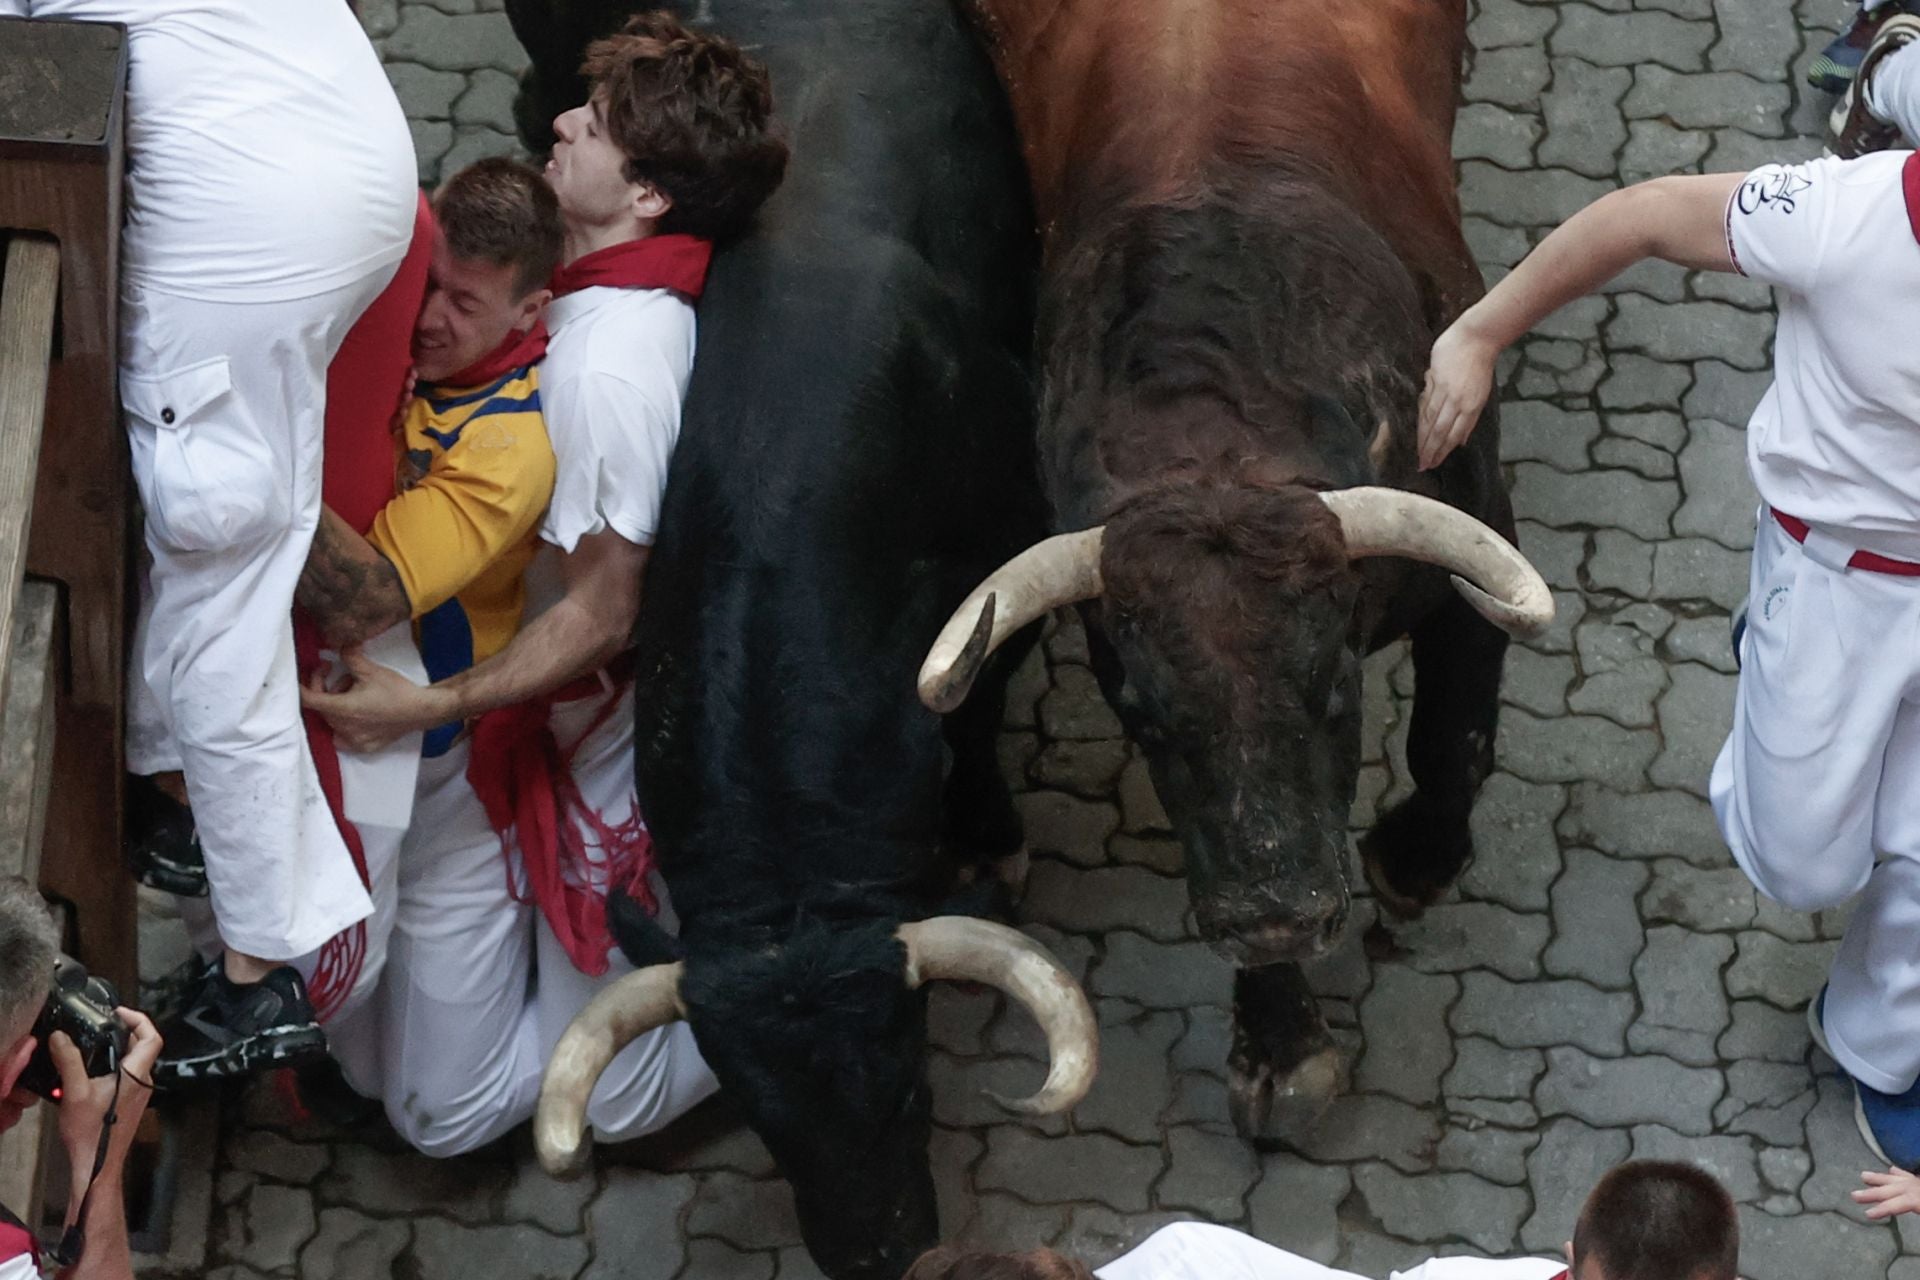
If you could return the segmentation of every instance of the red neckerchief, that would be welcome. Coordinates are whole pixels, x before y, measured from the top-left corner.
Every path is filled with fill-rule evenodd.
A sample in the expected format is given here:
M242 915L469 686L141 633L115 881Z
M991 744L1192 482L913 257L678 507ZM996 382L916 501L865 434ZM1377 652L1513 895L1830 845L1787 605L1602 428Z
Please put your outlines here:
M684 234L670 234L643 238L589 253L557 270L550 283L556 298L592 286L672 290L690 304L699 300L714 250L711 240Z
M1903 166L1903 191L1910 225L1917 240L1920 240L1920 150L1907 159Z
M488 384L508 373L540 361L547 351L549 336L543 319L526 331L513 331L490 353L465 369L437 380L431 385L444 388L470 388Z

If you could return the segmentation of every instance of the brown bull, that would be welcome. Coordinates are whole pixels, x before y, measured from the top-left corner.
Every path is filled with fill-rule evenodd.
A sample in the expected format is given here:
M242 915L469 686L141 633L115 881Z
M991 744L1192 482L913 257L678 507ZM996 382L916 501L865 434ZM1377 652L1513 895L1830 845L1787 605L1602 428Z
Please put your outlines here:
M1410 634L1419 689L1407 749L1415 790L1361 842L1366 875L1387 908L1414 915L1448 889L1471 857L1470 808L1491 763L1506 633L1536 632L1551 619L1551 595L1517 551L1492 428L1432 474L1415 470L1416 396L1433 336L1483 291L1460 227L1449 149L1466 17L1460 0L967 0L1011 96L1046 241L1038 351L1044 372L1039 449L1057 530L976 590L937 642L922 673L922 698L941 710L956 704L991 647L1049 608L1080 600L1102 688L1145 756L1185 848L1194 909L1203 934L1246 967L1236 986L1235 1115L1247 1134L1284 1137L1312 1117L1337 1088L1342 1066L1296 963L1327 947L1348 918L1347 825L1359 762L1359 657Z

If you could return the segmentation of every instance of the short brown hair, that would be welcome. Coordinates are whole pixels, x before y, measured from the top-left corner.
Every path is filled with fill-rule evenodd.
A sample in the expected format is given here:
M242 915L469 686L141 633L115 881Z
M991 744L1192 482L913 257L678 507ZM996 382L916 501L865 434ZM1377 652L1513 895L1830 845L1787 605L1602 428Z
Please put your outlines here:
M1084 1264L1045 1248L1021 1254L997 1254L942 1246L925 1254L910 1267L903 1280L1094 1280Z
M625 154L627 179L655 186L673 202L658 230L724 240L744 231L754 213L784 178L788 147L772 128L772 89L766 68L725 37L691 29L669 13L653 12L632 17L620 34L590 44L582 70L604 115L609 135Z
M1589 1195L1577 1221L1573 1239L1574 1268L1595 1267L1606 1280L1736 1280L1738 1260L1738 1219L1730 1196L1714 1177L1689 1164L1657 1161L1627 1161L1608 1172Z
M518 297L546 284L562 262L564 229L556 196L540 174L522 163L499 156L475 161L446 180L434 195L433 205L437 223L453 257L516 267L515 292Z

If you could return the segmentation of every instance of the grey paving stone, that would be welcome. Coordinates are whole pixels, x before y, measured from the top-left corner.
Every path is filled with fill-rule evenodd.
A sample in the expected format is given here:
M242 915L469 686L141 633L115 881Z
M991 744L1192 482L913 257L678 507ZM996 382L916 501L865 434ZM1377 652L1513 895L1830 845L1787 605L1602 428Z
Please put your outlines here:
M1673 518L1676 533L1708 538L1734 549L1751 550L1758 497L1745 466L1746 437L1744 431L1714 421L1702 420L1693 422L1690 441L1679 457L1682 486L1687 497Z
M1232 1035L1230 1014L1223 1008L1202 1007L1188 1011L1186 1030L1170 1056L1170 1065L1177 1071L1200 1071L1224 1077L1226 1072L1225 1064L1230 1047Z
M1755 926L1788 941L1812 941L1822 936L1816 916L1787 908L1763 895L1756 895L1756 909Z
M1538 116L1489 103L1467 103L1457 115L1454 138L1455 156L1485 159L1509 168L1523 167L1531 162L1533 148L1544 128ZM1529 7L1515 3L1516 9Z
M1662 1124L1689 1135L1702 1136L1713 1131L1713 1107L1727 1089L1720 1071L1694 1068L1660 1057L1597 1058L1570 1047L1547 1049L1548 1069L1536 1092L1536 1103L1544 1116L1570 1116L1600 1127L1618 1127L1646 1123Z
M462 72L483 67L492 67L509 74L517 74L525 64L525 56L511 32L504 14L491 12L452 16L421 4L404 5L399 22L381 50L387 62L414 62L432 68Z
M1666 638L1667 652L1676 660L1697 662L1724 673L1732 674L1738 671L1732 655L1729 620L1715 614L1706 617L1682 620Z
M1648 540L1668 536L1670 518L1680 502L1679 489L1673 483L1653 481L1623 470L1590 471L1574 476L1537 463L1521 462L1514 467L1513 501L1516 515L1554 527L1615 527Z
M1502 403L1500 422L1502 457L1508 461L1532 460L1546 463L1566 471L1582 471L1589 465L1588 450L1601 431L1600 421L1590 410L1572 411L1538 399Z
M1354 1086L1365 1091L1384 1092L1416 1104L1434 1103L1440 1095L1440 1077L1452 1063L1453 1049L1446 1025L1446 1013L1458 994L1458 984L1452 977L1428 975L1390 964L1379 969L1374 984L1360 1005L1360 1025L1368 1046L1359 1059Z
M1550 924L1544 915L1524 914L1486 902L1441 903L1429 909L1419 920L1397 926L1393 932L1407 965L1424 973L1453 973L1485 967L1517 981L1541 974L1540 957L1549 940Z
M1002 732L996 741L996 756L1002 775L1010 779L1010 787L1017 793L1029 789L1026 774L1027 767L1040 750L1041 743L1037 734L1026 732Z
M1233 966L1204 943L1163 944L1130 932L1120 931L1107 936L1105 954L1093 970L1090 991L1099 996L1121 996L1153 1008L1182 1009L1197 1005L1226 1005L1232 998Z
M588 1237L593 1243L593 1259L579 1280L623 1280L632 1275L633 1260L643 1258L663 1276L673 1276L684 1266L686 1242L680 1222L696 1191L696 1181L688 1175L667 1175L613 1167L606 1172L604 1188L588 1211ZM495 1274L490 1269L482 1268L475 1275Z
M1547 130L1536 151L1540 165L1562 167L1593 177L1611 177L1615 170L1615 156L1628 139L1619 105L1632 84L1632 74L1624 67L1599 67L1575 57L1556 57L1551 60L1552 84L1539 98ZM1570 51L1559 42L1568 25L1564 19L1553 46L1556 54ZM1566 13L1583 12L1583 6L1568 5Z
M1574 782L1589 777L1626 791L1644 785L1645 771L1660 750L1658 737L1649 731L1631 730L1597 716L1569 716L1552 719L1539 718L1517 709L1510 709L1501 717L1496 753L1510 771L1532 782Z
M300 1185L311 1183L330 1163L330 1152L325 1145L298 1143L272 1131L253 1129L240 1132L228 1143L225 1154L226 1162L232 1167L255 1173L272 1180Z
M1042 697L1039 704L1040 724L1050 738L1057 739L1094 740L1109 739L1121 736L1122 730L1117 718L1108 706L1091 671L1076 665L1062 665L1054 668L1054 688Z
M1125 830L1130 833L1154 833L1171 831L1171 826L1153 786L1148 768L1143 759L1137 759L1123 771L1119 786L1119 792Z
M1605 428L1608 433L1644 443L1672 454L1677 453L1690 438L1684 419L1677 413L1662 411L1610 411L1605 416Z
M949 1239L959 1235L977 1211L972 1182L972 1168L985 1150L985 1140L976 1132L935 1126L929 1141L929 1159L935 1185L942 1239Z
M1488 1125L1530 1131L1537 1127L1540 1121L1539 1111L1529 1101L1503 1101L1483 1099L1455 1099L1449 1103L1454 1117L1470 1124Z
M1537 46L1555 24L1556 14L1551 7L1511 0L1482 0L1475 8L1468 30L1470 47L1476 50Z
M441 174L441 158L452 145L454 136L453 128L450 123L420 120L409 122L416 156L419 181L423 186L430 187L437 185Z
M1789 1218L1776 1217L1747 1205L1740 1208L1743 1274L1750 1280L1801 1280L1812 1275L1866 1276L1883 1274L1894 1258L1897 1245L1890 1229L1863 1230L1838 1215L1807 1215Z
M1099 1266L1138 1247L1159 1231L1173 1223L1194 1220L1195 1215L1187 1211L1158 1211L1146 1214L1118 1213L1102 1205L1073 1205L1068 1226L1053 1246L1061 1252L1090 1266Z
M689 1243L686 1273L690 1280L696 1276L699 1280L772 1280L777 1270L777 1254L763 1252L753 1253L740 1251L721 1241L710 1239L699 1239Z
M261 1183L247 1191L241 1211L229 1220L235 1233L226 1241L226 1254L241 1264L272 1272L288 1265L318 1228L313 1198L307 1190Z
M1690 287L1696 297L1721 300L1755 311L1768 311L1773 306L1773 292L1770 286L1761 281L1732 273L1715 271L1695 271L1689 277Z
M1577 530L1557 530L1533 521L1521 520L1517 527L1517 545L1550 585L1558 588L1575 589L1579 587L1579 569L1586 550L1587 535Z
M965 1248L996 1252L1025 1252L1037 1247L1050 1245L1067 1232L1070 1212L1065 1206L1035 1206L1009 1195L985 1194L979 1198L980 1210L955 1243Z
M1112 804L1079 798L1056 791L1033 791L1017 797L1015 802L1023 823L1026 843L1033 852L1054 854L1082 867L1098 867L1106 862L1106 841L1120 826L1120 817Z
M1545 1055L1536 1049L1509 1049L1483 1038L1470 1036L1457 1040L1455 1060L1443 1080L1443 1088L1450 1102L1463 1098L1507 1100L1530 1098L1535 1084L1545 1069Z
M1001 998L994 991L941 982L931 988L928 1006L928 1034L931 1043L952 1053L963 1055L976 1055L985 1051L984 1037L987 1027L1000 1010Z
M1761 136L1777 137L1784 132L1783 119L1791 104L1791 95L1785 85L1765 83L1748 75L1732 72L1683 74L1649 63L1635 69L1635 83L1622 104L1628 117L1665 119L1678 126L1692 129L1739 128Z
M456 123L483 126L501 134L514 135L516 126L511 108L518 89L517 79L500 71L489 68L476 71L467 79L467 88L452 105L452 114Z
M1460 164L1462 208L1498 224L1509 226L1555 226L1611 188L1611 184L1563 170L1510 171L1477 159ZM1537 88L1506 105L1527 106L1537 97ZM1512 54L1538 57L1523 50L1488 55ZM1545 74L1544 59L1540 59L1540 71Z
M1747 582L1747 556L1704 539L1678 538L1656 546L1654 570L1654 596L1662 600L1705 600L1729 612L1745 597Z
M1174 1044L1186 1032L1182 1017L1169 1011L1129 1017L1112 1001L1101 1002L1101 1071L1087 1097L1074 1110L1074 1124L1080 1132L1105 1131L1133 1143L1152 1144L1159 1140L1158 1118L1172 1094L1169 1061Z
M1697 797L1671 791L1629 795L1595 783L1583 783L1573 787L1571 800L1557 827L1562 837L1615 855L1637 858L1675 856L1704 867L1724 866L1728 857L1707 803Z
M1722 1131L1753 1135L1776 1146L1797 1146L1805 1143L1805 1121L1816 1101L1814 1082L1804 1066L1738 1060L1727 1067L1728 1094L1715 1109L1715 1123Z
M1675 859L1660 859L1653 864L1651 881L1641 901L1642 914L1649 923L1670 922L1694 931L1711 932L1743 929L1754 922L1757 896L1745 874L1733 865L1706 869Z
M1715 0L1715 13L1721 36L1710 52L1709 61L1714 68L1741 71L1762 80L1775 82L1787 76L1788 66L1798 47L1798 35L1793 26L1738 0Z
M686 1233L693 1236L715 1236L745 1250L776 1249L801 1243L791 1188L783 1179L751 1179L728 1171L703 1174L685 1220Z
M1477 855L1462 879L1462 892L1476 898L1489 899L1520 911L1542 911L1549 905L1549 887L1563 867L1552 824L1566 806L1567 789L1559 785L1531 783L1502 771L1493 775L1483 786L1473 811L1472 827Z
M1434 1253L1432 1246L1418 1246L1364 1229L1356 1229L1348 1233L1346 1253L1340 1264L1341 1270L1365 1276L1385 1276L1397 1272L1411 1270L1428 1260Z
M390 62L386 69L397 98L409 118L415 120L446 120L451 117L454 100L467 88L467 76L456 71L439 71L419 64L406 62Z
M1652 594L1653 545L1618 530L1600 529L1593 533L1593 549L1586 562L1586 579L1595 591L1616 591L1634 599L1645 599ZM1603 441L1602 445L1634 443L1618 441ZM1647 723L1651 723L1651 712L1649 708Z
M585 1238L554 1235L529 1226L465 1226L425 1215L414 1222L411 1275L421 1280L465 1280L488 1275L523 1277L527 1280L570 1280L603 1275L596 1265L583 1272L590 1260L590 1248ZM677 1238L649 1241L650 1258L673 1254L681 1247Z
M1547 84L1549 73L1546 59L1540 49L1527 47L1484 50L1473 59L1473 67L1462 91L1468 102L1490 102L1518 108L1533 104Z
M1280 1153L1261 1156L1261 1177L1248 1196L1249 1226L1256 1238L1329 1266L1340 1254L1341 1233L1337 1210L1352 1188L1351 1176L1346 1166L1319 1166L1291 1155Z
M1137 866L1163 875L1176 876L1184 874L1185 866L1184 851L1177 840L1169 837L1146 837L1118 834L1108 840L1107 854L1110 860L1118 865Z
M1601 384L1597 393L1601 404L1607 408L1655 411L1670 411L1679 405L1692 380L1692 374L1688 367L1630 353L1615 353L1610 361L1612 371Z
M1559 5L1561 17L1548 46L1555 55L1567 55L1605 67L1630 68L1658 62L1681 72L1704 68L1704 54L1716 35L1711 24L1687 21L1659 12L1610 13L1578 3Z
M1738 935L1738 953L1727 975L1727 990L1734 998L1757 996L1781 1008L1804 1007L1824 982L1834 947L1829 942L1789 943L1768 932L1746 931Z
M1523 229L1502 226L1478 216L1468 216L1463 219L1463 229L1470 248L1484 269L1494 270L1516 264L1531 249L1531 239ZM1475 104L1469 104L1462 110L1472 110Z
M1667 174L1697 171L1701 160L1711 145L1711 136L1703 131L1680 129L1662 120L1634 120L1629 123L1629 138L1620 155L1619 172L1623 183L1632 183Z
M1120 774L1128 761L1128 749L1125 739L1115 738L1095 741L1062 740L1047 744L1029 766L1029 776L1038 785L1063 789L1078 796L1099 799L1112 795ZM1116 825L1119 815L1112 813ZM1101 806L1111 813L1111 806Z
M1021 911L1026 919L1051 925L1071 933L1102 933L1117 929L1133 929L1160 940L1177 941L1186 937L1184 919L1187 909L1187 889L1184 880L1129 867L1077 870L1049 860L1035 860Z
M1665 749L1649 767L1649 777L1655 785L1690 791L1706 798L1711 769L1732 722L1735 677L1692 663L1677 663L1669 670L1670 686L1660 701L1660 723Z
M1691 418L1744 425L1771 383L1771 372L1737 369L1721 360L1708 359L1695 363L1695 382L1684 398L1682 409Z
M1583 342L1597 340L1610 309L1605 297L1589 296L1575 301L1559 309L1535 326L1533 335Z
M1823 1076L1816 1082L1817 1100L1806 1119L1807 1148L1813 1163L1812 1172L1798 1190L1798 1197L1809 1212L1859 1213L1849 1194L1861 1186L1858 1174L1863 1170L1885 1168L1871 1153L1858 1131L1854 1113L1854 1086L1837 1073Z
M1676 361L1719 359L1741 368L1758 369L1766 367L1772 335L1772 318L1718 302L1662 303L1630 294L1619 297L1616 314L1605 330L1610 347L1640 351L1657 359Z
M1383 1159L1405 1173L1432 1169L1440 1131L1439 1121L1432 1112L1383 1095L1347 1094L1336 1097L1316 1125L1293 1143L1300 1154L1315 1162L1347 1162L1364 1159Z
M1566 708L1566 691L1577 675L1571 659L1558 655L1539 654L1516 646L1508 651L1502 688L1503 699L1544 717L1562 714Z
M1240 1135L1177 1126L1167 1131L1168 1167L1155 1188L1154 1197L1160 1209L1190 1211L1209 1222L1236 1221L1246 1212L1245 1199L1261 1172L1258 1161Z
M1737 1203L1760 1200L1764 1194L1759 1171L1759 1158L1751 1141L1736 1137L1683 1135L1661 1125L1643 1125L1632 1128L1632 1159L1684 1162L1694 1164L1717 1178Z
M545 1173L529 1152L522 1159L513 1182L503 1201L501 1216L509 1222L530 1222L557 1234L576 1234L581 1231L587 1209L599 1192L598 1178L591 1176L570 1180L557 1179Z
M1038 726L1037 703L1052 686L1050 673L1041 650L1037 646L1026 655L1009 680L1005 722L1009 727L1033 728Z
M1658 636L1620 617L1585 621L1575 632L1576 651L1585 680L1569 695L1568 706L1575 712L1602 715L1628 728L1649 728L1655 724L1655 702L1668 686L1666 668L1656 655ZM1645 547L1650 584L1651 545L1638 544Z
M1634 965L1634 977L1641 1004L1640 1017L1629 1030L1628 1047L1636 1053L1659 1052L1698 1067L1716 1063L1716 1039L1730 1025L1731 1013L1720 982L1722 967L1733 957L1734 943L1726 936L1694 933L1668 925L1648 931L1646 948Z
M1188 1072L1174 1078L1172 1100L1161 1116L1161 1123L1167 1126L1182 1125L1209 1127L1222 1134L1234 1133L1228 1088L1224 1080L1217 1075Z
M1806 1152L1797 1149L1771 1146L1761 1149L1758 1159L1759 1170L1767 1186L1781 1192L1790 1193L1796 1192L1812 1170L1812 1159Z
M1609 435L1594 446L1594 461L1600 467L1625 468L1650 479L1662 480L1673 478L1677 473L1677 462L1671 454L1655 447L1641 442Z
M988 1136L988 1151L975 1171L976 1186L983 1191L1003 1191L1037 1204L1083 1201L1097 1202L1123 1212L1149 1209L1148 1189L1164 1168L1160 1148L1130 1145L1103 1134L1078 1134L1056 1138L1040 1137L1020 1129L996 1128Z
M356 1208L375 1215L445 1213L469 1224L489 1221L513 1174L508 1162L479 1154L455 1160L434 1159L409 1152L392 1154L356 1145L339 1145L332 1166L312 1185L321 1204Z
M1625 1030L1634 1013L1632 996L1625 992L1604 992L1586 983L1574 981L1536 981L1519 985L1483 971L1462 975L1462 996L1449 1019L1457 1035L1482 1035L1510 1048L1539 1048L1576 1044L1600 1054L1621 1054L1625 1048Z
M1526 1156L1539 1141L1538 1133L1480 1125L1476 1127L1450 1127L1442 1139L1437 1153L1438 1165L1445 1170L1470 1173L1486 1180L1504 1185L1525 1186L1527 1176Z
M1621 988L1630 985L1632 964L1644 941L1634 901L1650 876L1646 868L1635 862L1614 860L1591 850L1570 848L1567 852L1567 869L1552 891L1555 938L1542 957L1546 972L1559 977L1581 978L1602 987Z
M1354 1183L1375 1220L1393 1236L1412 1241L1439 1241L1464 1237L1477 1248L1494 1255L1509 1252L1529 1206L1525 1192L1465 1173L1432 1173L1410 1176L1383 1164L1368 1162L1354 1169Z
M361 0L356 9L363 27L369 36L377 40L391 34L399 20L399 0Z
M1554 1250L1572 1237L1574 1223L1587 1194L1605 1171L1629 1156L1630 1135L1618 1129L1595 1129L1576 1120L1562 1118L1548 1123L1528 1160L1529 1182L1533 1190L1534 1212L1520 1229L1520 1244L1534 1253Z

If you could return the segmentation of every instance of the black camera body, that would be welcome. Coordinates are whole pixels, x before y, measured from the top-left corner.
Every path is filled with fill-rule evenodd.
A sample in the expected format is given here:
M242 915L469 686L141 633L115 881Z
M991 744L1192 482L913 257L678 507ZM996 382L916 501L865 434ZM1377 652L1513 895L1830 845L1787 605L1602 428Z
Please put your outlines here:
M58 1103L61 1080L47 1043L55 1031L65 1032L78 1048L90 1077L102 1077L116 1071L127 1047L129 1031L114 1010L121 1003L112 985L102 978L92 976L78 961L61 953L56 960L50 992L32 1030L37 1043L17 1084L48 1100Z

